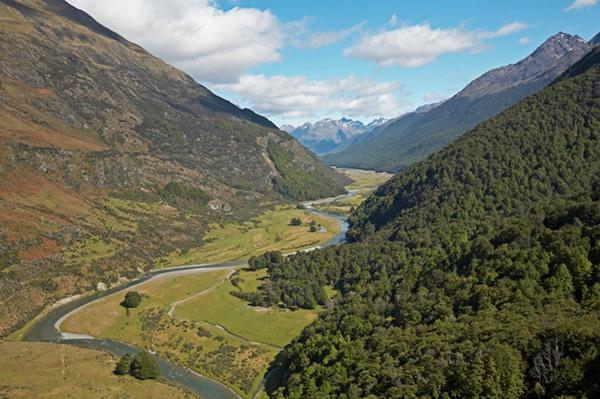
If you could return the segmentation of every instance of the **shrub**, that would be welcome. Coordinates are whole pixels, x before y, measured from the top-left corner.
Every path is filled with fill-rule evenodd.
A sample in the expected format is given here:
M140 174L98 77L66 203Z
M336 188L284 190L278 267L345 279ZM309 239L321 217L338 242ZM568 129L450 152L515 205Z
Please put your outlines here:
M152 355L147 352L139 352L134 358L131 364L130 370L130 374L134 377L141 380L152 379L157 379L160 375L160 368L157 361Z
M117 364L115 368L114 373L118 375L124 375L129 374L133 358L132 358L131 354L128 353L121 357L117 363Z
M124 300L121 302L121 306L122 306L128 309L131 308L135 308L139 306L142 300L142 298L141 294L135 291L131 291L126 293Z
M301 226L303 224L301 219L299 218L292 218L290 222L290 225L293 226Z

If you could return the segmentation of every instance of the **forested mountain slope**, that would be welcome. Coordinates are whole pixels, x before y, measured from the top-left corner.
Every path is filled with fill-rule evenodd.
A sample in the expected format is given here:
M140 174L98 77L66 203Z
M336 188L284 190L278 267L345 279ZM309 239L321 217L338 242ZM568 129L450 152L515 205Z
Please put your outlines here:
M342 152L324 157L325 162L331 165L394 171L402 170L447 144L479 123L496 115L527 96L539 91L551 82L592 48L591 44L578 37L561 32L548 39L531 54L520 62L495 69L488 72L476 79L453 97L428 112L411 114L392 123L382 132L376 136L355 146L351 146Z
M328 303L323 287L331 283L339 290L334 306L279 355L269 389L272 397L305 398L517 398L600 397L600 115L600 48L595 49L553 84L478 127L439 152L394 177L366 201L353 216L351 236L355 243L285 258L272 254L251 260L253 268L268 268L269 279L250 301L257 303L278 303L291 307L309 307Z
M172 67L94 21L91 17L61 0L0 0L0 303L0 336L22 323L51 301L104 284L109 285L152 266L152 260L174 249L199 245L210 221L247 217L260 211L261 204L334 195L342 192L346 179L328 168L286 133L278 130L271 122L249 110L244 110L217 96L180 71Z

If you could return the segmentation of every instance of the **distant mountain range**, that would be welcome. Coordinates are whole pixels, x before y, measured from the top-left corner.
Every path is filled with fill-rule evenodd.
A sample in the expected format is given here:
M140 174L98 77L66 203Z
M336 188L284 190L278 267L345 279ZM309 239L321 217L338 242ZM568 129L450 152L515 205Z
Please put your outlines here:
M586 54L600 41L600 34L588 42L578 36L561 32L548 39L531 54L520 62L492 70L479 77L450 99L422 112L413 112L397 118L372 134L367 138L337 153L324 156L325 162L330 165L392 171L401 170L444 146L479 123L505 110L523 98L537 92L545 87Z
M306 123L300 126L296 127L289 125L284 125L280 128L289 133L294 137L302 144L313 152L318 155L323 155L340 151L352 144L357 138L385 124L388 120L384 118L379 118L374 120L367 124L344 117L338 120L328 118L312 123Z

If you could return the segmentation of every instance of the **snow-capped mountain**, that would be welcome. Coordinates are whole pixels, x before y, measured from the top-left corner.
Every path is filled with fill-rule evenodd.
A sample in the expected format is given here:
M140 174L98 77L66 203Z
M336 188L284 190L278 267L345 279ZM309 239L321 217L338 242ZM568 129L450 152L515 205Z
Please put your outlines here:
M280 126L282 130L286 131L296 138L300 143L318 155L324 155L342 150L352 143L356 137L366 133L379 126L387 122L387 118L378 118L367 124L344 117L338 120L328 118L312 123L308 122L296 127L289 125Z

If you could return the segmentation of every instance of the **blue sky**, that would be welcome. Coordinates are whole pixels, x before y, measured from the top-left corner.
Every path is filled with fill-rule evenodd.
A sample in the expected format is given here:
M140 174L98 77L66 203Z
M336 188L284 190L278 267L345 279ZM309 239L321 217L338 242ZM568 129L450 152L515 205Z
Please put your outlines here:
M289 0L147 0L119 1L72 0L73 4L87 11L102 23L190 74L207 87L242 106L250 107L279 123L297 124L322 118L347 116L365 120L380 116L393 117L426 103L449 97L485 71L522 59L550 36L560 31L581 35L586 41L600 31L600 7L596 0L474 1L416 1L382 0L375 1Z

